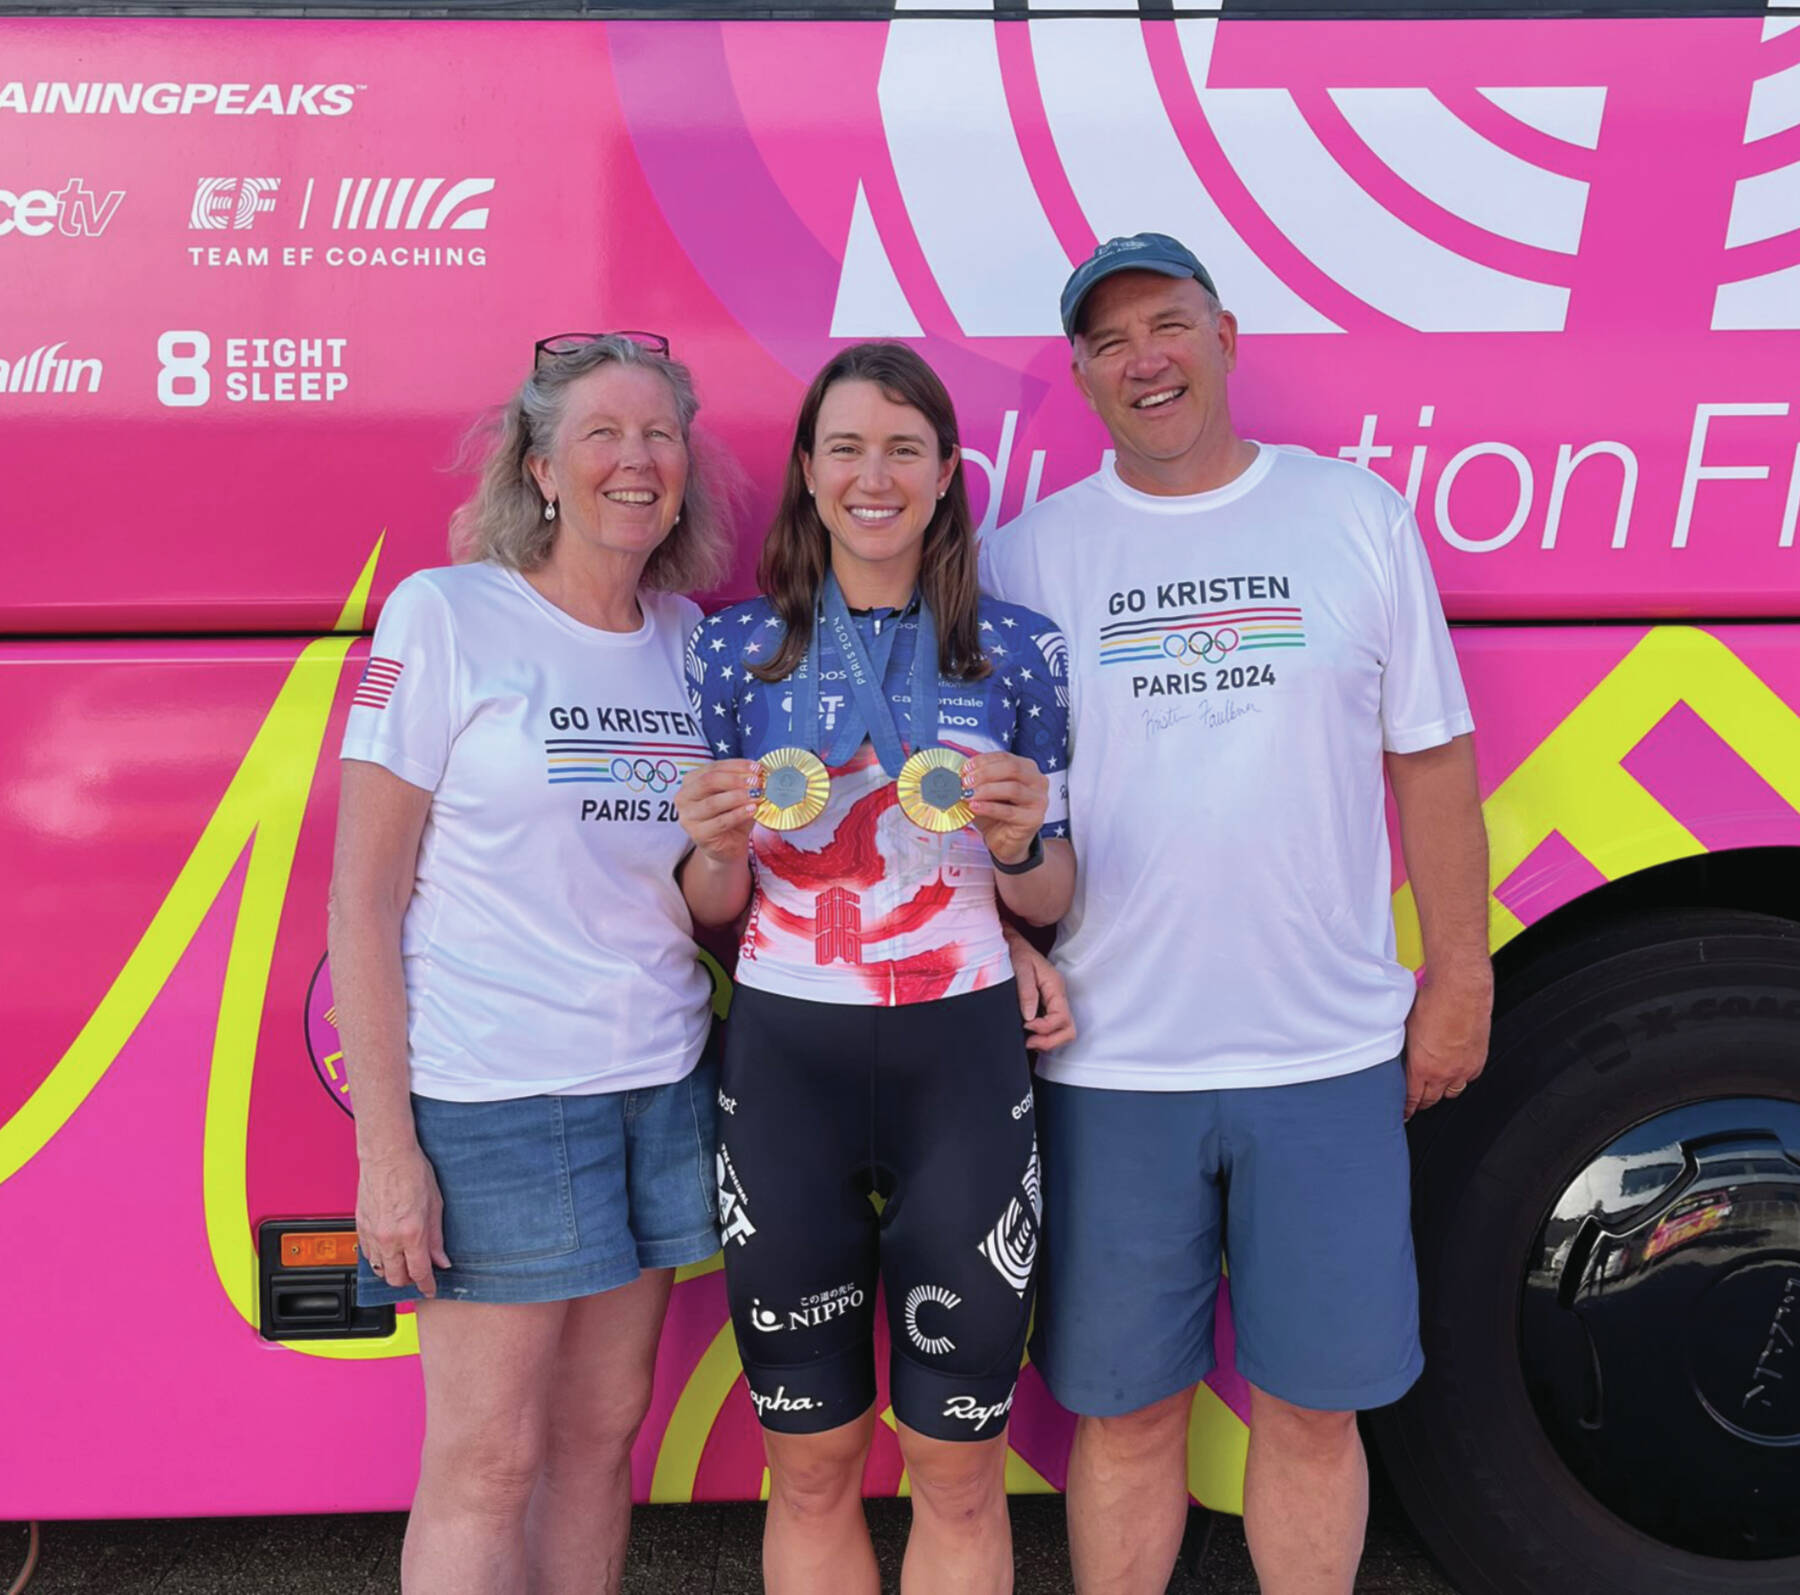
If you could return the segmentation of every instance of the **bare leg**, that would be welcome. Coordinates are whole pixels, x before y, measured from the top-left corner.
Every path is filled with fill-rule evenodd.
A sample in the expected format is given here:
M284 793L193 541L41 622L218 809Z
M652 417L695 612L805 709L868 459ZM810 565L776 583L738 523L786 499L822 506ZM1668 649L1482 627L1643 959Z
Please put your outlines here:
M402 1588L409 1595L515 1595L525 1582L525 1517L542 1461L549 1375L569 1303L507 1305L437 1300L420 1303L417 1311L426 1399L426 1426L419 1479L402 1554Z
M1081 1418L1070 1455L1067 1508L1072 1567L1077 1595L1163 1595L1174 1568L1188 1518L1187 1435L1194 1387L1190 1387L1137 1412L1114 1418Z
M1011 1595L1014 1578L1011 1532L1004 1485L1006 1446L1005 1433L983 1441L953 1442L930 1438L901 1424L897 1431L911 1481L913 1514L901 1575L901 1595Z
M1263 1595L1351 1595L1362 1551L1368 1508L1367 1468L1354 1413L1314 1411L1296 1407L1252 1386L1252 1409L1245 1491L1245 1531Z
M534 1595L619 1595L632 1505L631 1451L650 1401L657 1344L673 1280L673 1269L650 1271L628 1286L570 1302L549 1385L547 1437L542 1469L527 1517L528 1590Z
M814 1435L783 1435L764 1429L764 1442L770 1468L770 1494L763 1549L763 1568L767 1595L879 1595L878 1571L862 1505L862 1480L875 1420L872 1409L851 1423Z

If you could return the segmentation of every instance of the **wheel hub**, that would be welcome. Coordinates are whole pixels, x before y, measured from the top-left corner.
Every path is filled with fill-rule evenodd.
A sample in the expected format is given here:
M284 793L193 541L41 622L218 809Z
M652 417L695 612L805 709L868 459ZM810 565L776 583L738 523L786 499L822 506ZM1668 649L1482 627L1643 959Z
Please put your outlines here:
M1739 1099L1693 1104L1663 1114L1620 1137L1575 1173L1539 1234L1521 1302L1520 1357L1531 1399L1552 1445L1597 1501L1647 1535L1701 1555L1761 1559L1800 1553L1800 1264L1800 1105L1776 1099Z
M1729 1433L1752 1444L1800 1445L1800 1263L1776 1257L1757 1259L1724 1273L1709 1286L1696 1308L1692 1368L1695 1389L1707 1411Z

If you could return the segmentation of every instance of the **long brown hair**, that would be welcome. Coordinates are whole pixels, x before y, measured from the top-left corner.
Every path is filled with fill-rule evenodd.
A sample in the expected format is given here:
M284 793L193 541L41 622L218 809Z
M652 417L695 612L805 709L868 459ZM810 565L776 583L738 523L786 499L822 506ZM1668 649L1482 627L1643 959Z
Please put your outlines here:
M766 664L752 668L755 675L768 683L784 679L799 666L810 644L817 597L830 564L831 539L807 487L801 456L813 454L818 416L827 391L841 381L864 381L876 384L890 401L918 410L935 430L940 461L948 459L960 443L952 399L937 374L913 349L898 343L868 342L842 350L816 375L801 404L779 505L763 545L757 581L786 628L780 648ZM992 668L981 649L979 635L977 553L961 458L925 532L919 579L924 601L930 606L938 634L939 670L945 676L966 681L984 678Z

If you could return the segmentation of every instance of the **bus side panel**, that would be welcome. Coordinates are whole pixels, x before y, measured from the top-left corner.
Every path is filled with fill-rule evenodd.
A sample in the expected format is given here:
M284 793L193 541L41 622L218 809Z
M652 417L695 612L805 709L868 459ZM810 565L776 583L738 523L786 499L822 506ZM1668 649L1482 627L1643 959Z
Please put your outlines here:
M422 1422L410 1315L389 1340L270 1344L256 1334L254 1227L268 1218L348 1216L354 1206L353 1102L346 1087L321 955L338 737L366 644L340 638L232 643L11 644L0 650L0 758L35 775L12 790L0 843L32 912L0 933L9 990L29 989L66 949L95 941L106 971L25 1053L33 1084L0 1125L0 1267L14 1283L0 1327L0 1362L38 1375L13 1381L9 1425L34 1443L0 1451L0 1516L147 1515L394 1508L407 1500ZM1494 847L1495 942L1604 880L1700 849L1800 843L1800 639L1781 627L1471 630L1457 639L1480 730L1483 794ZM762 1483L761 1443L731 1341L717 1260L682 1273L634 1475L643 1499L756 1498ZM1227 1510L1239 1506L1247 1392L1231 1361L1229 1316L1221 1319L1221 1364L1196 1407L1190 1482L1199 1500ZM1013 1411L1009 1484L1018 1491L1062 1486L1070 1422L1028 1368ZM128 703L135 734L55 740L45 727L99 720L92 705ZM180 712L214 728L188 755L143 732ZM870 1488L897 1489L901 1459L888 1424L879 1428ZM1396 880L1403 940L1411 934L1410 893Z
M973 500L988 528L1096 466L1105 438L1070 384L1054 305L1070 264L1108 235L1153 226L1185 234L1212 266L1244 332L1233 403L1248 434L1363 462L1413 497L1452 613L1477 618L1783 615L1793 608L1792 548L1800 515L1800 220L1791 179L1799 34L1744 17L1607 21L1167 22L1049 16L1031 21L475 23L12 20L0 109L20 169L0 337L13 535L0 550L0 625L16 631L329 629L340 585L386 528L383 586L443 556L445 516L467 485L444 471L469 420L512 388L539 336L623 325L665 332L697 369L710 428L739 456L752 483L734 592L745 588L798 391L846 338L905 337L944 371L961 408Z
M600 262L656 222L614 177L632 169L617 115L607 114L605 32L591 28L82 20L0 22L11 78L94 94L102 110L1 113L17 188L52 195L60 211L39 233L7 235L7 307L0 311L0 359L12 363L0 404L17 451L8 456L9 537L0 576L0 626L7 631L325 631L379 535L388 541L383 592L410 569L446 562L448 514L470 485L452 470L463 433L528 372L536 337L659 311L610 302Z
M410 1498L423 1422L414 1318L403 1310L391 1337L273 1343L260 1338L255 1231L271 1219L352 1217L355 1200L353 1108L323 951L338 742L368 643L346 635L295 640L0 644L0 759L31 776L8 789L0 845L30 916L11 915L0 935L0 964L14 993L43 986L46 971L76 970L35 1016L0 1126L0 1268L13 1283L0 1324L0 1365L35 1373L9 1383L8 1428L31 1443L0 1449L0 1515L17 1519L396 1509ZM759 1429L738 1368L718 1258L681 1272L662 1345L653 1404L633 1465L640 1499L757 1498L764 1470ZM1071 1421L1028 1372L1015 1405L1009 1485L1022 1491L1060 1486ZM1203 1398L1213 1504L1235 1506L1248 1396L1228 1364ZM904 1469L891 1424L881 1428L868 1481L878 1493L897 1490ZM194 736L175 747L158 729L189 724Z
M10 1282L0 1339L12 1433L29 1439L0 1456L0 1511L21 1517L150 1516L401 1506L421 1433L415 1374L403 1360L354 1363L296 1353L258 1338L252 1208L245 1142L252 1095L312 1172L288 1190L311 1216L347 1215L355 1195L348 1122L314 1082L299 1021L302 998L271 987L280 943L296 920L310 942L321 934L332 781L315 784L351 638L0 646L0 744L12 769L36 764L35 800L9 802L0 843L33 910L0 935L9 992L32 987L38 969L97 939L104 976L62 989L59 1035L26 1059L31 1091L0 1125L0 1261ZM86 727L86 736L44 737L54 725ZM74 816L84 845L64 846Z
M1675 859L1738 848L1800 846L1800 639L1792 628L1749 625L1471 629L1458 632L1458 650L1476 719L1476 741L1490 851L1492 945L1497 948L1557 908L1606 883ZM1397 910L1403 959L1419 959L1410 892L1398 881Z

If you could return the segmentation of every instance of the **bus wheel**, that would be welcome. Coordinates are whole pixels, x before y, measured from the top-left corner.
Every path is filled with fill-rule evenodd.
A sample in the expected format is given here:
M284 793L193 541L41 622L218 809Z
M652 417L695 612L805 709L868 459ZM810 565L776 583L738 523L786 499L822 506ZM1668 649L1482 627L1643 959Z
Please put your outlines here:
M1750 913L1693 913L1643 919L1562 950L1504 990L1487 1071L1461 1100L1421 1115L1415 1135L1415 1216L1427 1370L1407 1398L1371 1422L1398 1496L1464 1595L1717 1595L1800 1590L1800 924Z

